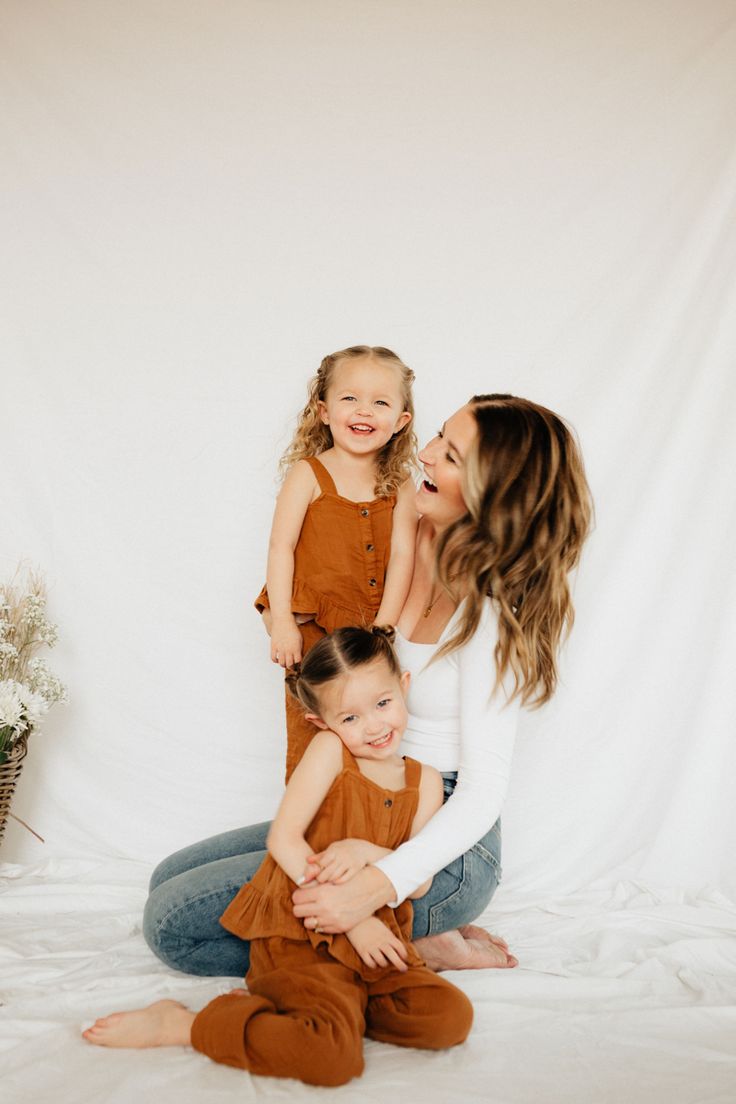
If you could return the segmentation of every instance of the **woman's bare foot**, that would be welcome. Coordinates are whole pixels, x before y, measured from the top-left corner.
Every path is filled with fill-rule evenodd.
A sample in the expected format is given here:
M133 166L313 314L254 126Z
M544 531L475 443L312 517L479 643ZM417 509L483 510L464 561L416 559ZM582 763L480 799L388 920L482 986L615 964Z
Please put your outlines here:
M460 927L457 929L465 939L476 939L482 942L489 942L498 946L508 953L509 949L507 942L502 937L495 935L476 925L472 924L468 924ZM510 957L514 959L514 965L519 964L512 954Z
M518 960L509 953L504 941L493 938L484 930L469 925L460 930L456 930L429 936L414 940L414 946L425 961L428 967L436 972L445 970L500 968L511 968L518 965Z
M143 1048L176 1045L191 1045L191 1026L196 1014L175 1000L164 999L156 1002L145 1008L133 1011L116 1013L101 1018L81 1034L88 1041L96 1045L121 1048Z

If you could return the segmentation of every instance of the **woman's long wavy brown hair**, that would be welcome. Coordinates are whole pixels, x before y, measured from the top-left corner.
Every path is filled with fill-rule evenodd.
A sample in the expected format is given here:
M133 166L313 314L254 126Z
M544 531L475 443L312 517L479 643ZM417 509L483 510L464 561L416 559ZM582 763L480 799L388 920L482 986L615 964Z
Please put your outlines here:
M415 377L413 371L405 365L395 353L384 347L357 345L333 353L323 359L317 373L308 384L308 401L299 416L295 435L280 461L279 470L282 476L299 460L318 455L333 446L331 429L320 419L319 402L324 401L339 365L347 360L366 358L394 367L399 375L403 410L411 414L411 420L388 441L377 456L375 494L379 497L395 493L416 468L417 441L413 426L414 418L412 387Z
M509 699L520 697L523 704L536 708L550 699L558 682L557 655L560 644L571 629L574 617L568 574L576 566L592 520L592 501L578 444L572 431L554 412L530 401L505 394L476 395L469 401L479 432L464 461L463 494L468 511L440 536L437 549L438 580L452 593L454 580L463 579L462 593L466 598L457 630L437 654L446 654L463 646L476 631L487 595L494 599L499 617L498 643L495 650L496 686L510 673L515 683Z

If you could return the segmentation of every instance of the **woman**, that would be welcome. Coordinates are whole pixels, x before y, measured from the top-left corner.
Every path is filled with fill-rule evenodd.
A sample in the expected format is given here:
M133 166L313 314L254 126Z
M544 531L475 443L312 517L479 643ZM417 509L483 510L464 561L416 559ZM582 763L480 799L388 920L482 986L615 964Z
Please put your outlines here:
M420 521L412 583L398 623L397 648L402 667L412 673L408 702L410 716L403 751L443 772L446 794L452 797L416 837L342 885L320 884L319 877L294 893L294 913L310 928L343 932L385 904L398 904L434 874L430 892L414 901L413 935L424 960L435 969L516 966L504 942L470 925L491 899L500 878L500 810L506 792L519 708L544 704L553 694L557 681L556 652L574 617L567 576L576 564L591 522L590 496L577 443L561 419L542 406L508 395L476 396L452 416L419 456L426 476L416 496ZM153 951L169 965L198 975L243 975L248 965L248 945L221 929L218 919L242 884L253 876L264 856L268 823L216 836L170 856L154 871L143 931Z

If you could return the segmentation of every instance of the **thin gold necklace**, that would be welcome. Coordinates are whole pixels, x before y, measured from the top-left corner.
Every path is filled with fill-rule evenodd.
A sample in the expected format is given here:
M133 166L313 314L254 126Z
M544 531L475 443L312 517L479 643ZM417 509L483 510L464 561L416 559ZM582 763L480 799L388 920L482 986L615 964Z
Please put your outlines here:
M426 619L429 617L436 603L444 592L450 594L451 598L453 594L449 591L441 584L437 591L433 593L430 602L426 607L422 616ZM457 576L452 574L449 578L449 582L452 583Z
M425 609L423 614L423 618L428 618L430 615L434 606L440 597L445 587L440 587L432 596L431 600L429 604Z

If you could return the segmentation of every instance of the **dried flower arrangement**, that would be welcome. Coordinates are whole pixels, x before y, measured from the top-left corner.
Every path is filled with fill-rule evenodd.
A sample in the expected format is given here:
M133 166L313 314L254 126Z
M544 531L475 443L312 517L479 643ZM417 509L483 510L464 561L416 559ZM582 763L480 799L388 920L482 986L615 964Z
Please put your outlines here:
M15 776L6 785L11 794L30 733L38 727L52 704L67 701L67 689L35 653L43 646L53 647L58 638L57 627L46 618L46 592L43 580L37 572L20 569L9 583L0 584L0 771L12 760L16 761Z

